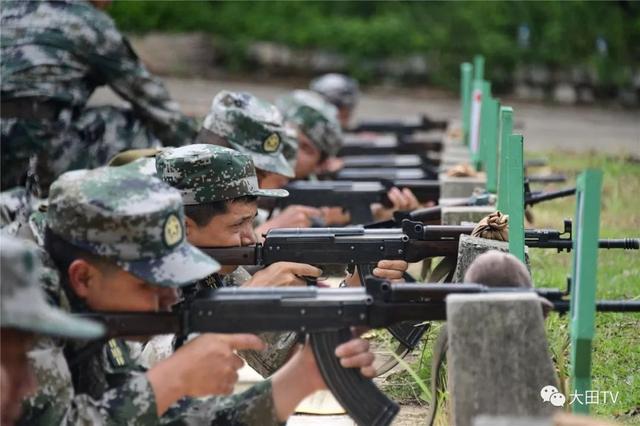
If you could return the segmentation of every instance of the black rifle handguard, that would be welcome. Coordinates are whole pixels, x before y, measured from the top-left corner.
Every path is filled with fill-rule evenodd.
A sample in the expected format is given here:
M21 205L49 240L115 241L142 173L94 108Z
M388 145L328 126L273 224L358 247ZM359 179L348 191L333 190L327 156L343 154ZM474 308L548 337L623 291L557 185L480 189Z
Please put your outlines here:
M340 344L349 340L353 336L348 328L337 331L321 332L311 334L310 341L315 356L318 361L318 366L327 386L337 400L357 424L363 426L385 426L390 424L399 410L399 406L376 387L372 380L363 377L357 369L346 369L340 365L339 359L335 355L335 348Z

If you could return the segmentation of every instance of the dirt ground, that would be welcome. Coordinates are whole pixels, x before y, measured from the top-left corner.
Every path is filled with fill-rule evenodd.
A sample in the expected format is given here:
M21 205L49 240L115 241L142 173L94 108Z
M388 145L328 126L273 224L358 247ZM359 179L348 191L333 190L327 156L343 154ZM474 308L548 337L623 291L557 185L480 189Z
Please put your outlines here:
M532 151L561 150L582 152L592 150L613 154L626 153L640 156L640 112L636 110L582 106L578 107L527 103L506 99L502 104L514 106L515 128L525 136L525 149ZM438 119L455 119L459 117L459 101L452 95L435 90L425 89L402 89L375 88L364 90L355 118L383 118L392 119L414 117L420 112ZM272 101L278 96L294 88L299 88L300 84L284 81L239 81L166 78L165 80L172 95L180 104L184 112L198 116L206 115L213 96L221 90L243 90ZM92 99L92 103L120 103L119 99L107 89L100 89Z

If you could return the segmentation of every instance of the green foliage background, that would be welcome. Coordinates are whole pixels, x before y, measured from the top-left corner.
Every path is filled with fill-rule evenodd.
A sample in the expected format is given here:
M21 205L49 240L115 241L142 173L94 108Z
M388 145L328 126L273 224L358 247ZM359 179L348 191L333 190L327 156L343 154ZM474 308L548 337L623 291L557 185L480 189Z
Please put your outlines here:
M602 84L630 84L632 69L640 67L640 3L626 1L488 2L352 2L280 1L258 2L226 1L115 1L109 11L123 30L141 33L151 31L206 31L225 41L226 65L233 67L246 66L245 48L250 41L273 41L300 48L323 48L347 55L351 72L365 80L373 77L363 64L370 59L404 56L415 53L427 56L433 83L455 87L459 63L478 53L484 54L488 63L488 76L494 83L508 83L517 63L545 64L553 69L569 69L578 64L596 69ZM523 24L529 25L531 35L529 49L519 48L517 41L518 27ZM605 58L596 52L595 39L600 36L608 41L608 54Z

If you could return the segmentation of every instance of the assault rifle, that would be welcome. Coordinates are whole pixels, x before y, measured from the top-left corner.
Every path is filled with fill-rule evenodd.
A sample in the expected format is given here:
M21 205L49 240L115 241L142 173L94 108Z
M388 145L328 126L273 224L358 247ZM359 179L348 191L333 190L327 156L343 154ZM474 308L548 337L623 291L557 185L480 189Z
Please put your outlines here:
M422 114L417 119L409 120L379 120L361 121L355 126L347 131L352 132L368 132L383 133L406 134L411 134L417 132L426 132L434 130L446 130L449 122L445 120L433 120L426 115Z
M369 168L374 167L397 168L424 168L428 167L434 169L441 164L439 158L433 158L427 155L413 154L401 154L379 155L373 155L362 155L344 156L340 158L343 164L343 168Z
M393 205L386 194L392 186L411 189L418 200L425 203L431 201L437 202L440 195L440 186L437 181L429 180L394 180L396 181L369 182L361 181L357 182L343 181L293 181L284 188L290 193L288 197L278 199L274 204L281 208L297 204L315 207L330 206L339 206L351 213L351 222L361 224L372 222L372 216L370 207L371 203L381 203L389 208Z
M263 243L254 246L221 248L207 247L198 247L203 251L223 265L268 265L281 261L287 261L318 265L347 265L351 267L357 266L362 282L380 260L403 260L411 263L420 261L428 257L449 256L457 256L459 236L472 233L474 226L425 225L420 222L404 220L401 228L381 229L365 229L361 227L329 228L276 228L267 232ZM525 229L525 244L530 247L555 249L568 251L572 249L571 221L566 219L564 231L549 229ZM627 238L600 240L598 247L612 249L640 249L640 239Z
M440 173L446 172L438 168L427 165L423 165L419 167L398 167L394 166L386 167L392 160L381 160L379 165L372 164L365 166L365 160L374 163L375 158L369 158L361 161L359 167L345 167L335 172L328 174L327 176L336 180L365 181L373 181L381 179L386 180L434 180L438 179ZM566 181L566 176L559 174L551 174L547 175L527 175L525 178L527 183L557 183Z
M476 206L495 205L495 196L488 193L482 193L468 198L449 202L445 205L441 205L417 209L409 212L403 211L395 211L393 219L383 221L370 223L365 225L366 229L385 228L399 226L405 219L422 222L426 224L435 223L440 223L442 211L442 207ZM576 188L568 188L563 190L546 192L530 192L528 184L525 184L525 191L524 208L529 207L547 201L570 196L575 194Z
M375 168L392 169L420 169L424 170L426 175L436 175L447 170L439 169L440 160L426 155L410 154L401 154L379 155L361 155L345 156L341 157L342 163L342 168L333 172L325 172L318 177L321 179L335 179L337 174L344 169L348 174L350 169L371 169ZM562 174L537 174L526 176L527 181L531 183L561 183L566 182L567 178Z
M393 220L371 223L372 219L370 204L375 203L380 203L387 207L393 207L387 196L388 190L393 186L400 188L409 188L421 203L438 202L440 195L440 183L433 180L398 180L391 181L370 182L362 181L293 181L284 188L290 193L288 197L279 199L270 203L263 202L262 206L266 208L280 207L284 208L290 205L303 205L315 207L332 206L341 207L351 213L351 222L357 224L367 224L366 228L387 228L400 225L403 219L415 220L428 223L440 220L442 206L428 207L415 210L411 212L395 212ZM575 194L575 188L552 192L530 192L528 183L525 187L525 207L534 205L541 202ZM447 206L489 205L495 203L494 196L487 194L480 194L462 200L450 202Z
M343 144L337 156L356 155L366 155L375 154L379 155L402 154L424 154L428 152L440 152L442 149L442 142L440 139L426 140L417 138L411 135L397 135L349 134L345 134L343 138Z
M344 168L334 173L332 177L336 180L365 181L388 180L386 181L401 180L405 181L416 180L432 180L437 181L439 173L438 169L428 167L418 168L405 168L383 167L362 167L360 168Z
M180 305L174 312L143 313L129 312L100 312L81 315L105 323L109 338L115 337L152 335L172 333L183 336L193 333L213 332L226 333L294 331L309 335L312 349L325 382L336 398L358 425L389 425L398 411L398 405L377 388L372 380L364 378L356 369L343 369L334 353L336 346L352 337L348 327L363 326L374 328L389 327L402 322L420 322L446 319L446 296L453 294L466 294L496 292L534 292L550 301L559 312L566 312L569 304L562 291L555 289L494 288L473 284L391 284L386 281L370 278L366 282L366 287L331 289L311 287L267 288L244 288L230 287L206 291ZM599 301L596 306L599 311L640 311L640 301Z

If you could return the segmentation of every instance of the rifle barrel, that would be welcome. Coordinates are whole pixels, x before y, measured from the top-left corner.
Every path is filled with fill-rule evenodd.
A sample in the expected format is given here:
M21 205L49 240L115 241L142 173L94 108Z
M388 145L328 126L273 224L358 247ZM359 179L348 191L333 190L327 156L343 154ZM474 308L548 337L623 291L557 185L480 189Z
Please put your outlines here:
M640 312L640 301L611 300L601 300L596 302L596 311L601 312ZM552 301L555 311L559 313L564 313L569 312L570 302L566 300L560 300L556 301Z
M525 200L525 206L532 206L541 202L569 196L574 195L576 191L576 187L563 190L543 193L534 195L527 196Z

